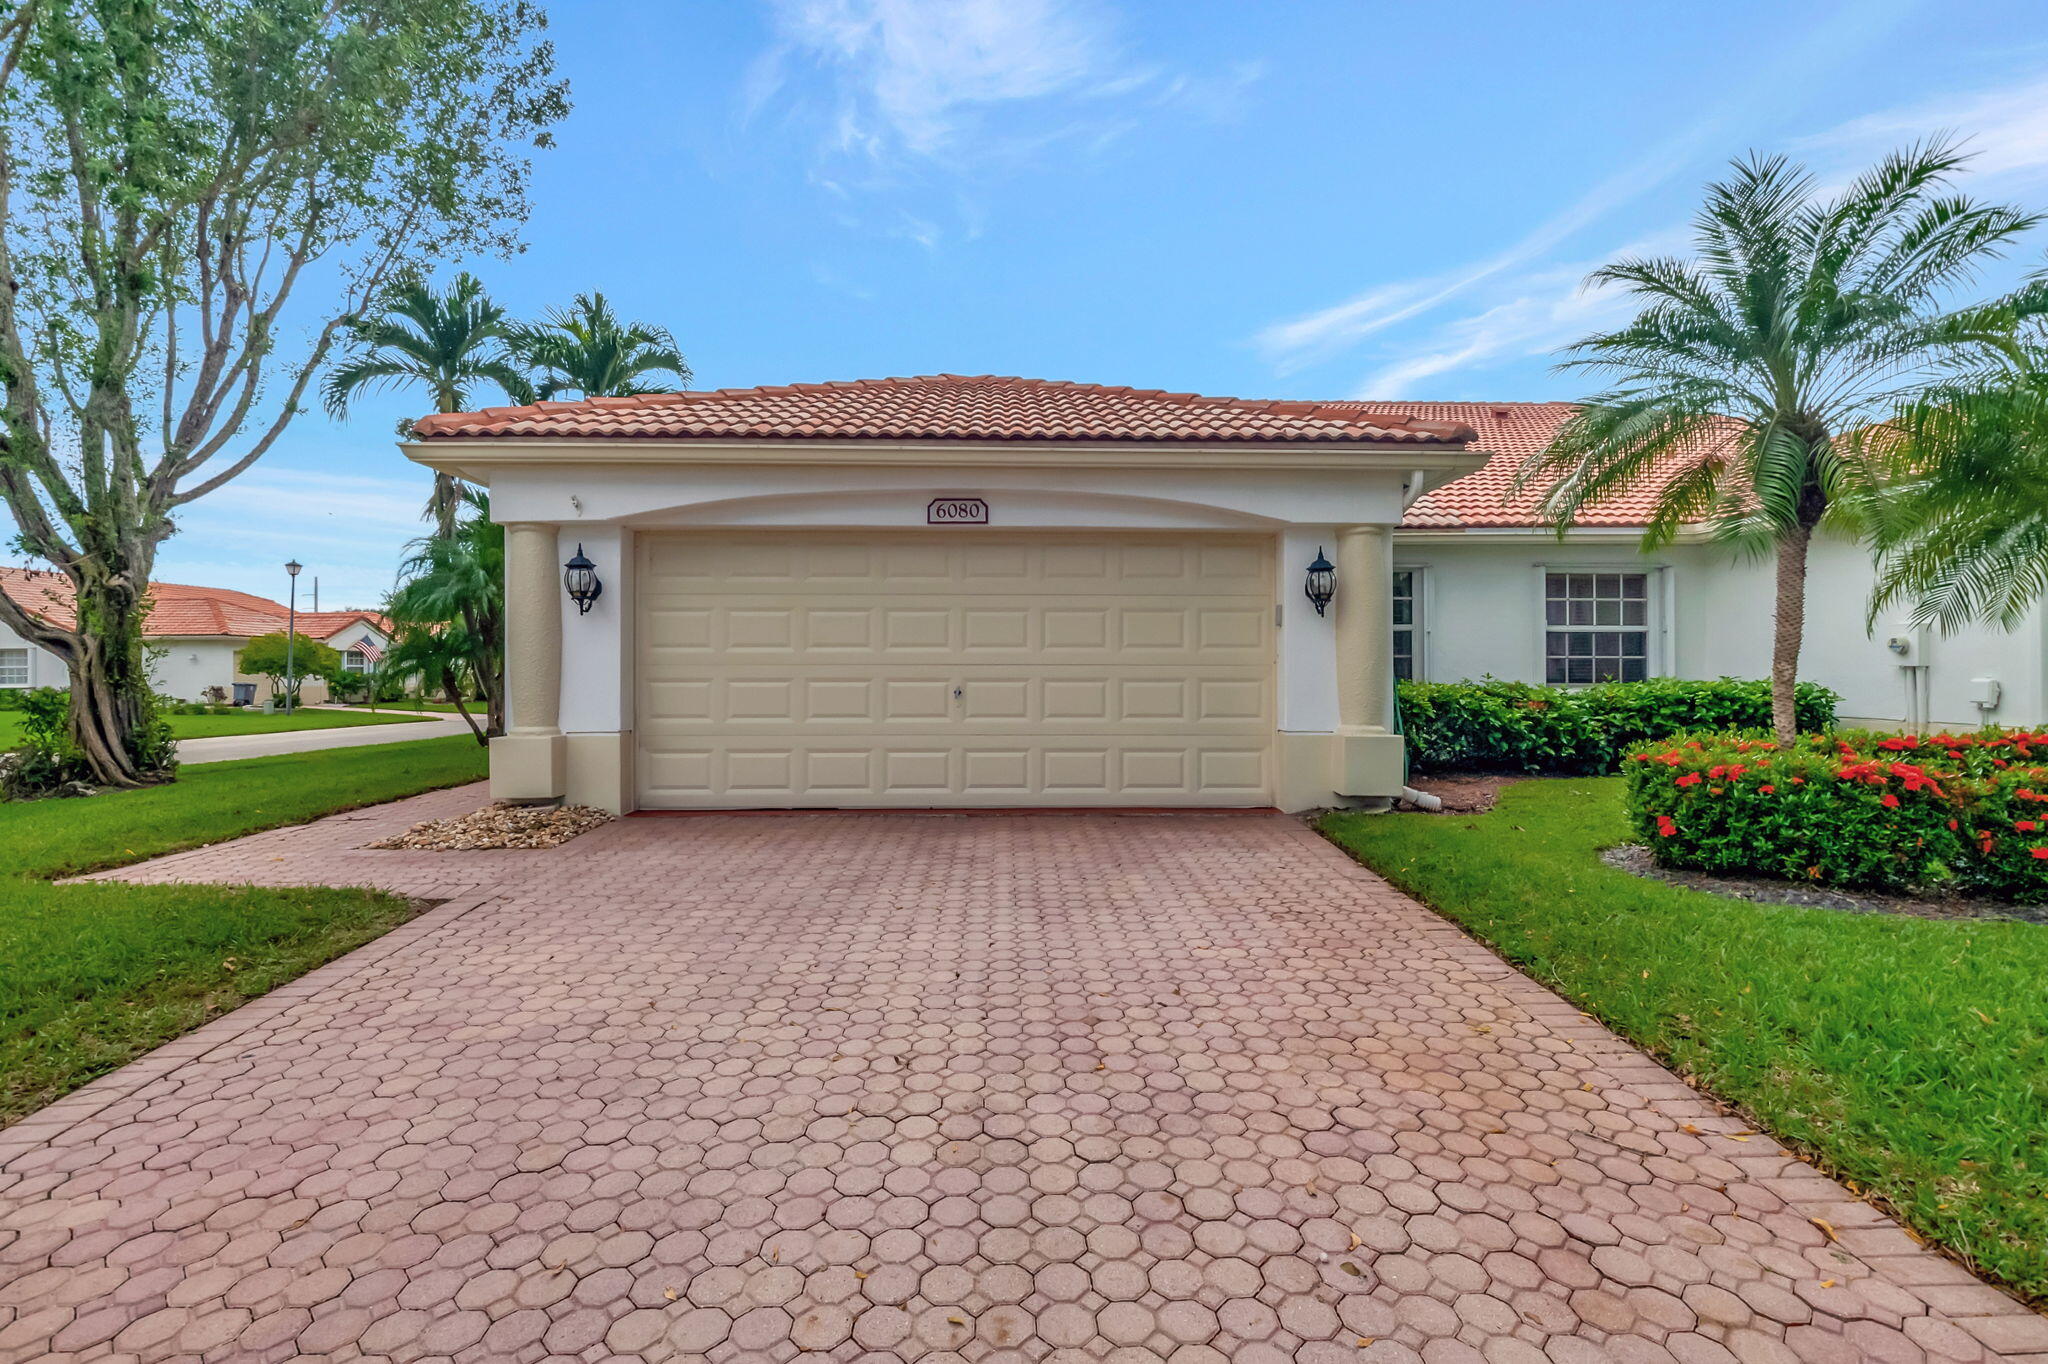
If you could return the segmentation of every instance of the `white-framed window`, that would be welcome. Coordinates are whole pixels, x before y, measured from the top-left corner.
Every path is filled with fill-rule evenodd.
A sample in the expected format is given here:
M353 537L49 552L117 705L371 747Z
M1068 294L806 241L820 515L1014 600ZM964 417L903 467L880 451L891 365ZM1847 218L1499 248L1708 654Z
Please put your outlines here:
M29 650L25 647L0 648L0 687L26 687L30 684Z
M1650 574L1640 572L1545 571L1544 578L1545 681L1551 684L1580 685L1609 681L1638 681L1650 676L1651 636L1649 628Z
M342 668L344 672L355 674L366 674L373 670L368 658L360 649L350 648L342 652Z
M1422 629L1421 618L1421 571L1413 568L1395 568L1392 577L1392 655L1394 676L1399 680L1414 680L1421 676Z

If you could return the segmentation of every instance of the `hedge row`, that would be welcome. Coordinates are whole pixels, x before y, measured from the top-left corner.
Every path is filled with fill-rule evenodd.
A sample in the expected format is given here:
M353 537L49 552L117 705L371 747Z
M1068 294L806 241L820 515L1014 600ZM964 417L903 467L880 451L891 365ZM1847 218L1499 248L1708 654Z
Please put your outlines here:
M1639 748L1625 764L1630 818L1657 862L1667 866L1722 873L1749 873L1844 887L1988 896L2028 903L2048 901L2048 733L2016 730L1922 736L1859 732L1809 736L1785 749L1761 734L1701 736Z
M1678 734L1768 727L1770 720L1769 683L1724 678L1708 682L1667 679L1609 683L1580 688L1543 687L1488 678L1464 682L1401 682L1396 689L1412 768L1419 771L1492 770L1574 773L1611 772L1632 746ZM1796 694L1800 729L1819 732L1833 726L1837 695L1816 683L1800 683Z

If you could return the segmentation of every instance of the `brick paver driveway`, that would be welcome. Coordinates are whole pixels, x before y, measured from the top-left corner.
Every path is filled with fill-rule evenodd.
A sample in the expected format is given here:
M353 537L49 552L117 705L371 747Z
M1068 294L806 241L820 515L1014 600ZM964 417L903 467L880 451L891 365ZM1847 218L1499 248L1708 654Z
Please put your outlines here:
M1285 817L738 817L624 820L555 853L409 854L353 851L382 830L477 803L473 788L167 859L129 873L152 878L365 881L451 900L414 923L0 1135L0 1357L643 1359L1576 1360L1972 1359L2048 1348L2048 1327L1695 1097L1672 1077Z

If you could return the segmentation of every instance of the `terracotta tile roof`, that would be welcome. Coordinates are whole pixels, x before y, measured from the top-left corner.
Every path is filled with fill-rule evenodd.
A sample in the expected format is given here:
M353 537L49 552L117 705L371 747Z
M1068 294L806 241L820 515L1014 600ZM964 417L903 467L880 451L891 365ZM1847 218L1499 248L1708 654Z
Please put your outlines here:
M1470 446L1491 453L1484 467L1423 496L1410 506L1402 524L1407 529L1500 529L1541 527L1547 524L1536 514L1537 490L1533 488L1518 497L1510 493L1514 476L1527 457L1546 448L1577 407L1566 402L1392 402L1360 401L1324 404L1356 411L1362 416L1397 415L1426 421L1463 423L1477 432ZM1648 522L1662 478L1596 504L1581 515L1577 524L1590 527L1640 527ZM1673 461L1673 473L1682 461Z
M1248 400L1002 376L938 375L556 402L427 416L413 425L420 439L592 437L639 439L839 439L1114 442L1343 443L1460 443L1472 434L1465 424L1386 409L1367 414L1356 404Z
M246 638L283 631L290 616L285 604L234 590L161 582L150 584L151 611L146 630L147 637L229 636ZM0 567L0 590L28 613L70 630L76 626L70 582L57 572ZM361 619L388 635L388 623L377 612L353 611L299 612L298 633L316 639L327 639Z

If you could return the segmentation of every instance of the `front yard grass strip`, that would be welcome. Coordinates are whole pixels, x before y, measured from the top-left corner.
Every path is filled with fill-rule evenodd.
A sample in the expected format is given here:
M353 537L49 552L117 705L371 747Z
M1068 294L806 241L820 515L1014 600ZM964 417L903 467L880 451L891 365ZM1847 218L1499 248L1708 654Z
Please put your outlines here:
M1510 960L1856 1187L1875 1195L1915 1230L2036 1303L2048 1301L2048 928L2010 922L1944 921L1748 903L1637 878L1600 862L1599 851L1630 839L1619 778L1568 778L1518 783L1482 816L1328 814L1320 830L1367 866L1455 921Z
M410 917L414 907L401 897L366 890L229 888L212 886L52 885L50 879L115 866L484 777L485 750L465 736L207 764L184 769L172 785L81 799L0 804L0 1047L0 1126L9 1123L155 1047L385 932Z

